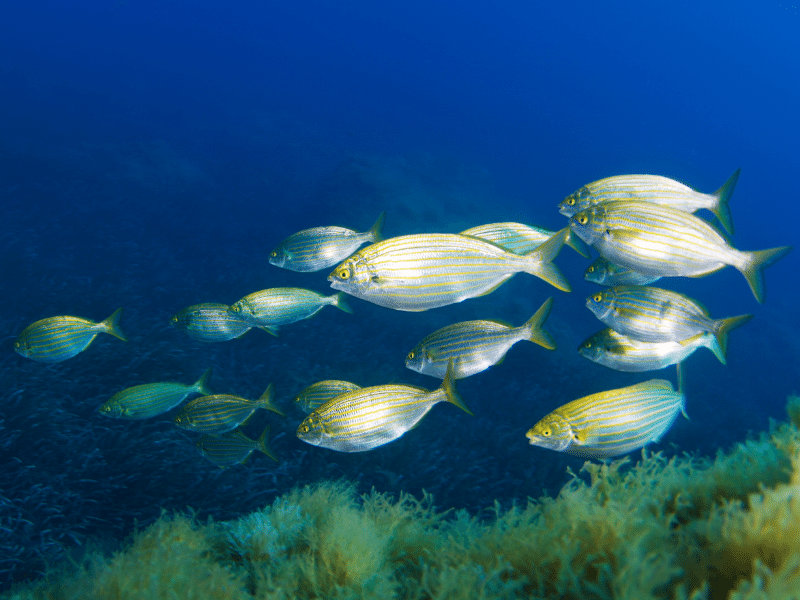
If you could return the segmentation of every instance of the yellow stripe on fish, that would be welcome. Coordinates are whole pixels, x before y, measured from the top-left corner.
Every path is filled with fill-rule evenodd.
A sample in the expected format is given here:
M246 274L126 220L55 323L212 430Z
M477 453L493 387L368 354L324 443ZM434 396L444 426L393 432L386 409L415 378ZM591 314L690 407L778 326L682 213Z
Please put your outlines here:
M39 320L28 326L21 332L14 344L15 351L27 358L46 363L56 363L73 357L87 348L99 333L107 333L123 341L128 341L119 326L119 320L122 314L122 308L119 308L108 318L98 323L84 318L72 316L57 316Z
M673 424L679 412L685 414L685 397L681 390L675 392L669 381L654 379L643 383L590 395L570 402L558 408L539 421L526 434L530 444L562 452L593 458L611 457L627 453L659 440Z
M398 310L421 311L454 303L490 293L518 272L526 272L541 278L563 291L569 291L569 284L552 261L561 249L567 232L563 229L528 255L519 256L494 244L477 238L455 234L418 234L395 237L372 245L359 251L338 266L328 277L332 287L373 303Z

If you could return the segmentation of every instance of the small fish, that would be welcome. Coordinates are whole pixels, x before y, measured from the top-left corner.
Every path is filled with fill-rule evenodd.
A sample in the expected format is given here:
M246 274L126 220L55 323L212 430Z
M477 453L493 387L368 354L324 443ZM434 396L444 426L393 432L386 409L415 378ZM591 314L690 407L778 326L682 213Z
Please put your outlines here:
M536 249L558 232L514 222L503 222L501 223L492 223L474 227L461 232L459 234L479 238L494 243L510 252L520 255L525 255ZM564 243L586 258L590 256L588 248L580 238L568 232Z
M301 288L271 288L250 294L233 304L230 308L231 315L276 336L280 326L311 317L327 305L332 305L347 313L352 314L352 310L347 303L343 294L339 293L329 296L325 296L313 291Z
M666 177L650 175L625 175L606 178L588 184L566 198L559 205L559 212L568 217L599 203L621 200L638 200L667 206L691 214L703 208L712 212L729 234L733 234L733 226L729 205L729 201L738 180L741 169L737 169L721 188L712 194L700 193L677 181Z
M339 380L325 380L314 383L302 390L294 400L297 404L304 412L309 413L328 401L344 393L361 389L361 387L353 383Z
M211 434L221 434L234 429L245 422L260 408L264 408L285 416L272 402L273 396L273 387L271 383L266 390L258 400L254 401L232 395L210 395L197 398L186 404L175 418L174 422L177 426L188 430Z
M14 348L20 355L40 362L57 363L75 356L87 348L99 333L107 333L123 341L128 341L119 326L119 320L122 314L122 308L118 308L110 317L98 323L84 318L72 316L58 316L46 318L35 322L24 329L14 343Z
M247 323L231 314L228 305L216 303L201 303L184 308L171 318L171 324L178 329L185 331L190 337L203 342L213 342L226 341L240 337L252 328L251 324Z
M705 307L687 296L676 292L655 287L630 285L632 286L618 286L595 293L587 298L586 305L601 321L616 331L639 341L657 342L684 341L700 333L710 333L714 335L723 355L726 353L728 335L729 331L749 321L753 315L745 315L721 319L712 319Z
M740 271L745 277L757 301L762 302L764 296L763 269L782 258L792 247L786 246L759 251L740 251L734 248L707 222L690 214L673 208L635 200L621 200L597 204L572 216L570 222L571 229L587 243L595 247L603 257L614 263L648 275L700 277L717 271L729 265Z
M472 415L455 390L452 365L440 387L433 391L411 385L383 385L363 388L337 396L316 409L302 422L297 431L298 438L307 443L343 452L357 452L366 451L396 440L416 425L436 403L443 401L450 402Z
M502 361L511 347L520 340L528 340L550 350L555 349L556 345L549 333L541 328L549 313L554 299L549 298L527 322L518 328L498 321L484 320L468 321L450 325L436 331L425 338L408 353L405 363L407 368L423 374L444 378L449 365L452 361L454 378L458 379L468 377Z
M712 351L722 364L726 364L726 358L715 336L711 333L701 333L682 341L650 342L635 340L607 327L586 339L579 347L579 353L586 358L611 369L627 372L643 372L657 370L681 362L701 347L705 347Z
M270 252L269 259L270 264L297 272L310 272L322 270L338 263L349 256L365 243L381 241L385 212L379 216L371 229L363 233L340 227L319 227L303 230L288 237Z
M190 395L196 393L206 396L212 393L207 386L212 370L209 368L198 381L191 385L170 382L143 384L127 388L113 395L109 400L99 407L99 413L105 416L122 419L135 420L146 419L166 412L179 404Z
M202 456L219 467L224 468L246 462L254 450L259 450L274 461L279 461L267 444L271 427L268 425L257 440L252 440L239 429L218 436L205 434L197 441L196 446Z
M628 268L617 265L600 256L585 270L584 279L602 285L610 286L630 284L633 285L647 285L660 279L660 277L639 273Z
M360 250L338 266L328 277L333 288L382 306L405 311L423 311L491 293L515 274L522 271L539 277L563 291L569 291L569 284L552 261L561 249L567 232L561 230L538 248L523 256L516 255L494 244L478 238L456 234L419 234L399 236L372 245Z
M530 444L557 451L592 458L611 457L627 453L659 440L669 429L680 411L685 416L685 397L681 390L675 391L667 380L653 379L643 383L590 395L565 404L544 417L525 434Z

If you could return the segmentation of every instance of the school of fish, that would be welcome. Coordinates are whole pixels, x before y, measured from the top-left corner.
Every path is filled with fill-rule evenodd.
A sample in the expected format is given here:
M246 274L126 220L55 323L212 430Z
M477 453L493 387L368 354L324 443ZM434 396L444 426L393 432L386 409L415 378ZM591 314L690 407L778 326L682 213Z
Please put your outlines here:
M597 459L622 455L659 440L687 407L681 365L699 347L706 347L725 365L729 331L748 323L752 314L713 319L703 305L688 296L649 284L666 277L703 277L731 265L742 273L758 303L764 300L763 270L787 254L789 246L742 252L728 243L734 227L728 203L740 175L738 169L718 191L706 195L666 176L620 175L589 183L564 199L557 207L570 221L560 232L514 222L484 224L456 233L426 233L383 238L384 212L365 233L337 226L317 226L291 235L269 252L269 264L301 273L333 268L327 278L336 293L327 296L305 288L270 288L254 292L232 304L202 303L179 310L169 322L197 341L220 342L239 338L255 327L277 337L281 327L308 318L329 305L352 314L346 294L394 310L420 312L491 293L519 272L535 276L566 293L570 282L553 262L565 244L588 259L592 247L600 256L585 270L584 279L607 287L587 297L586 306L606 327L581 343L579 354L618 371L645 372L677 364L677 389L664 379L655 379L569 401L542 417L525 435L532 445ZM455 381L481 372L501 362L515 343L526 340L552 351L557 343L543 327L555 299L548 297L524 324L516 326L493 318L453 323L429 334L405 354L406 368L443 380L434 390L399 383L364 387L342 379L313 382L295 396L294 403L307 414L297 428L297 437L308 444L342 452L364 452L394 441L418 425L435 404L445 401L473 415L455 388ZM272 383L257 401L210 391L210 368L193 384L153 382L116 391L98 410L101 416L138 421L161 415L184 403L172 420L178 428L203 434L196 443L200 455L222 468L244 463L256 450L277 461L268 444L270 425L254 441L240 429L261 408L285 416L276 404ZM59 363L85 350L100 332L127 341L119 325L122 307L100 323L76 316L54 316L31 323L19 335L13 347L22 356L45 363ZM725 233L694 212L709 210Z

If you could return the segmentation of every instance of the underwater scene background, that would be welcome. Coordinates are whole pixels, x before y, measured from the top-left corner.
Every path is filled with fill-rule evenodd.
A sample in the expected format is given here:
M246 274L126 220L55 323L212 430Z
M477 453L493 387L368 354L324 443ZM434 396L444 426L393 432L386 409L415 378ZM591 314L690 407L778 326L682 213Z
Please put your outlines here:
M556 230L568 225L556 205L582 185L613 174L662 174L710 194L741 166L742 172L731 201L735 248L752 250L797 244L800 66L797 6L773 3L592 3L368 2L225 3L170 1L156 2L15 3L4 7L0 27L0 229L0 366L0 591L33 579L92 550L110 557L132 533L159 522L162 512L192 513L199 522L236 520L305 485L353 485L352 494L430 495L433 506L485 520L540 496L556 497L586 460L529 445L524 433L545 414L577 397L658 377L675 380L675 369L639 374L613 371L580 357L576 346L602 326L583 304L597 286L582 279L589 261L566 247L555 261L574 288L568 294L521 273L489 295L421 313L395 311L348 297L353 314L331 309L282 328L277 338L255 329L237 340L202 344L170 326L170 316L201 301L229 304L260 289L293 285L329 294L328 271L300 274L269 265L268 252L290 234L306 228L333 224L365 232L385 210L384 236L456 232L488 222L517 221ZM712 457L785 418L786 397L800 389L799 255L796 250L766 270L766 302L757 304L741 274L730 268L699 279L673 278L659 284L703 302L715 318L751 313L754 320L731 333L726 366L702 348L685 362L686 413L648 453ZM434 390L441 381L405 369L404 356L417 342L439 327L469 319L500 319L519 326L551 295L555 299L546 326L558 346L554 352L526 342L513 346L503 363L455 384L474 418L452 406L437 406L403 438L369 452L345 454L305 444L294 435L305 414L291 402L301 389L321 379L344 379L365 386L404 382ZM145 421L113 420L97 414L98 407L124 387L159 381L193 383L210 367L213 391L257 398L271 382L285 418L260 410L244 428L254 438L271 424L270 446L279 463L257 452L244 464L221 470L197 453L197 436L173 426L174 411ZM34 362L13 352L14 340L29 323L58 314L103 320L120 306L127 343L104 335L76 357L54 365ZM747 486L757 492L758 476L747 475Z

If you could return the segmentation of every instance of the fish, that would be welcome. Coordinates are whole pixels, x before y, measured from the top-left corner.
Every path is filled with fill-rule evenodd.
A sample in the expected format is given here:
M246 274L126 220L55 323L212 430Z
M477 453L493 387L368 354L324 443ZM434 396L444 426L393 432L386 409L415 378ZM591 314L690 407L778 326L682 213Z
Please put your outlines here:
M698 334L682 341L648 342L635 340L610 328L606 328L586 339L579 347L579 353L586 358L611 369L627 372L643 372L660 369L681 362L701 347L705 347L712 351L719 361L725 366L726 358L714 334L706 332Z
M539 247L557 232L534 226L513 222L502 222L482 225L462 231L459 235L465 235L482 239L494 243L508 251L520 255L524 255ZM588 248L580 238L568 232L564 243L586 258L590 256Z
M584 271L584 279L598 284L609 286L630 284L633 285L647 285L660 279L661 277L639 273L631 269L614 264L600 256Z
M541 278L561 290L570 291L568 282L552 261L563 245L567 230L562 230L528 255L519 256L485 240L457 234L411 234L388 239L360 250L336 267L328 277L332 287L367 301L397 310L416 312L447 305L490 293L518 272L525 272Z
M653 175L624 175L605 178L586 185L564 199L559 205L559 212L563 215L569 217L598 203L620 200L637 200L667 206L691 214L703 208L711 211L729 234L733 234L734 230L729 205L729 200L738 181L741 169L737 169L731 177L716 192L709 194L698 192L680 182L666 177Z
M128 340L118 325L123 309L119 308L111 316L100 322L74 316L54 316L37 321L27 326L15 340L14 350L22 356L39 362L50 363L57 363L73 357L87 348L99 333L107 333L123 341Z
M295 402L304 412L309 413L328 401L344 393L361 389L361 386L347 381L335 380L324 380L315 383L303 389L294 400Z
M307 416L297 429L297 437L306 443L342 452L360 452L370 450L396 440L417 424L436 403L443 401L451 402L469 414L473 414L462 401L454 386L453 369L451 365L440 387L432 391L417 386L392 384L367 387L337 396L316 409Z
M211 434L221 434L232 430L244 423L260 408L275 412L282 416L286 416L272 402L274 391L271 383L260 398L254 401L229 394L209 395L194 399L187 403L176 416L174 420L175 425L188 430Z
M211 367L192 386L179 383L166 382L143 384L127 388L115 394L98 409L101 415L120 419L135 420L147 419L166 412L179 404L190 395L199 394L206 396L212 393L208 386L208 381L212 372Z
M532 317L523 325L516 327L497 321L487 320L466 321L450 325L436 331L426 337L407 354L405 364L407 368L420 373L444 379L450 361L453 365L453 377L459 379L471 376L501 362L512 346L520 340L528 340L552 351L556 346L550 334L541 327L549 314L553 301L552 297L547 299Z
M382 231L385 218L384 211L368 231L360 233L350 229L335 226L306 229L289 236L269 253L269 263L275 266L299 272L310 272L322 270L338 263L349 256L365 243L376 242L383 240Z
M346 300L344 294L339 293L328 296L303 288L271 288L253 293L246 296L235 303L229 309L232 316L275 335L281 326L311 317L326 306L332 305L347 313L352 314L352 310Z
M712 319L705 307L687 296L673 291L655 287L630 285L613 287L593 294L587 298L586 305L598 319L616 331L639 341L657 342L682 341L693 337L700 333L710 333L714 335L723 355L726 354L728 334L731 330L742 325L752 319L753 315L743 315L721 319Z
M240 337L249 331L253 326L231 314L229 305L217 303L201 303L184 308L173 316L170 321L173 326L187 333L190 337L203 342L213 342L226 341Z
M257 440L252 440L239 429L216 436L207 434L202 436L196 443L196 447L202 456L219 467L224 468L246 462L256 449L278 463L277 457L267 445L271 426L268 425Z
M597 204L572 216L569 221L571 229L588 244L592 245L604 258L616 264L648 275L699 277L713 273L729 265L740 271L744 276L758 302L763 302L764 296L763 270L784 256L791 250L791 245L758 251L741 251L730 246L722 235L709 223L688 213L665 206L634 200L621 200Z
M526 434L530 444L557 451L590 458L603 458L622 455L659 440L670 429L680 411L686 418L685 399L680 382L678 391L673 390L671 382L660 379L653 379L636 385L606 391L583 397L563 405L547 415L534 425Z

